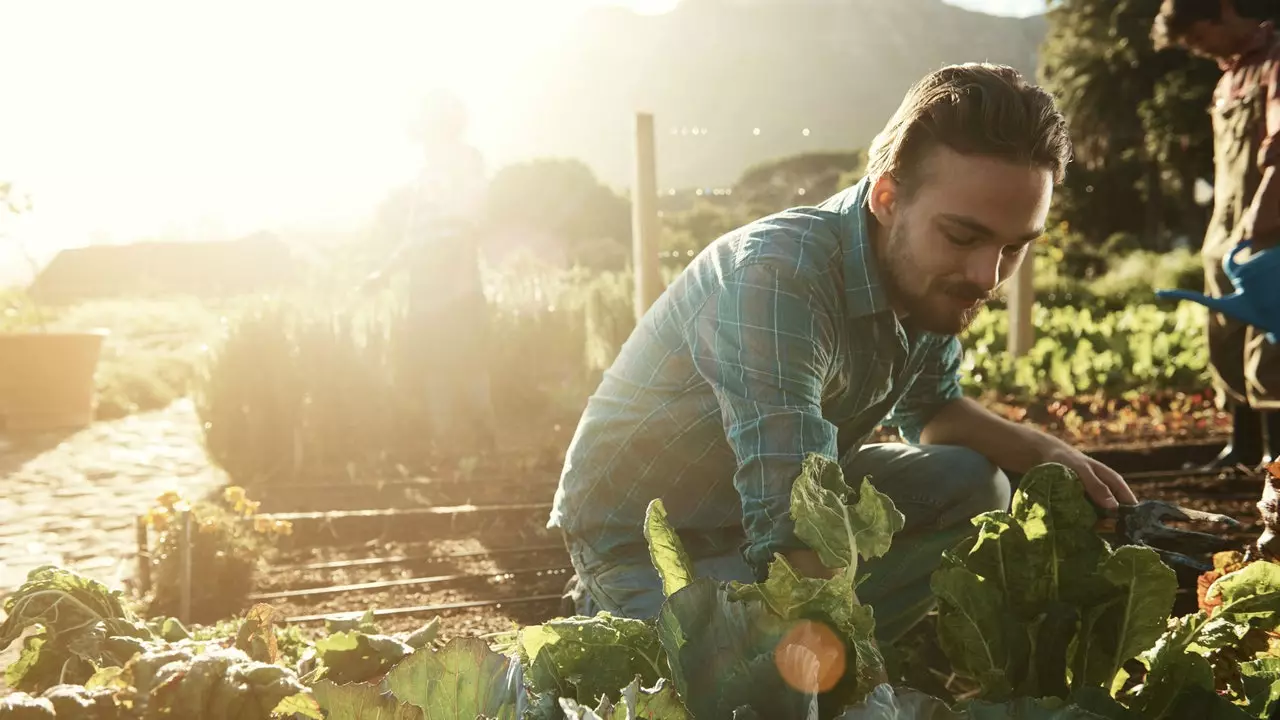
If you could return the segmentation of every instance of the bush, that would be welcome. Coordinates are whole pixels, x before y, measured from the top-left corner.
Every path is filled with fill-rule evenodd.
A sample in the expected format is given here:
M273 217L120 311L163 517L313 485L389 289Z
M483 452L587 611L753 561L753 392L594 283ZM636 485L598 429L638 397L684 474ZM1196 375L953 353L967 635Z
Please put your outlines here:
M254 519L258 503L249 500L242 488L233 486L226 489L219 500L190 503L175 492L164 493L145 517L148 526L159 533L151 561L153 586L149 608L150 616L180 616L183 575L182 549L184 533L183 512L190 512L191 529L192 595L189 622L210 623L240 612L253 588L255 571L268 541L277 535L291 533L291 526L286 522L269 522L263 518Z

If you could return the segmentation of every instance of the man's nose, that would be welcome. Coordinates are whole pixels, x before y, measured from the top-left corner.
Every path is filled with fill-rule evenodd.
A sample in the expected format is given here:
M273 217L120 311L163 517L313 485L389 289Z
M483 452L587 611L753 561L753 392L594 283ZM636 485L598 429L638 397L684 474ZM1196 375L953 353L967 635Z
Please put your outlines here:
M988 248L984 247L973 251L970 255L966 270L966 279L971 283L989 292L996 288L1011 268L1010 260L1004 256L1000 248Z

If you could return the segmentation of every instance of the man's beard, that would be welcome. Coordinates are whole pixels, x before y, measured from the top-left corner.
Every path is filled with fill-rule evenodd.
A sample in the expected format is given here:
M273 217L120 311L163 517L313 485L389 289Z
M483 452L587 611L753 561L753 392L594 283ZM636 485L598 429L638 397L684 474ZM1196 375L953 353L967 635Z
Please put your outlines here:
M941 279L921 291L912 291L911 273L918 265L910 251L906 236L908 229L902 221L892 228L881 268L887 292L893 303L907 314L906 324L922 331L946 335L958 335L968 328L984 305L991 299L992 295L976 284L960 279ZM942 308L941 303L962 302L971 305L962 309L957 305Z

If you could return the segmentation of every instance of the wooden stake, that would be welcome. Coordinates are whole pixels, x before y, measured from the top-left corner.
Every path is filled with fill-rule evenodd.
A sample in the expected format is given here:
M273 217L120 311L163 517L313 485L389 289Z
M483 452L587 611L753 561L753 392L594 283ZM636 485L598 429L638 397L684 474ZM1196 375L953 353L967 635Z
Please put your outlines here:
M180 586L180 613L179 620L186 625L191 623L192 589L192 524L191 511L189 509L182 512L181 567L182 571Z
M1011 280L1011 286L1008 298L1008 352L1015 357L1023 356L1029 352L1035 341L1032 320L1032 312L1034 301L1034 245L1028 253L1018 271Z
M136 520L137 561L136 568L136 578L138 590L141 595L149 593L151 589L151 557L149 543L148 529L145 516L139 515Z
M634 305L637 323L663 291L658 258L660 228L658 214L654 127L654 116L647 113L637 113L635 117L634 178L632 190L633 258L635 281Z

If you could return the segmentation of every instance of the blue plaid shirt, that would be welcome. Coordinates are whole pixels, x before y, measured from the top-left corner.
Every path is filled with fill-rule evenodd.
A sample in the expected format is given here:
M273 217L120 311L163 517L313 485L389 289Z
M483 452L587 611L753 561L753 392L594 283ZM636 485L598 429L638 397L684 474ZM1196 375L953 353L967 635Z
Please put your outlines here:
M868 184L865 180L815 207L794 208L753 222L716 240L683 271L642 319L588 403L567 453L548 528L559 528L603 554L644 553L643 518L650 500L660 497L686 545L732 543L761 578L774 553L803 548L789 516L790 491L805 456L812 452L837 460L856 452L880 424L896 426L907 441L916 443L925 424L942 405L962 395L957 378L962 353L956 337L913 332L900 325L881 286L869 234L867 208Z

